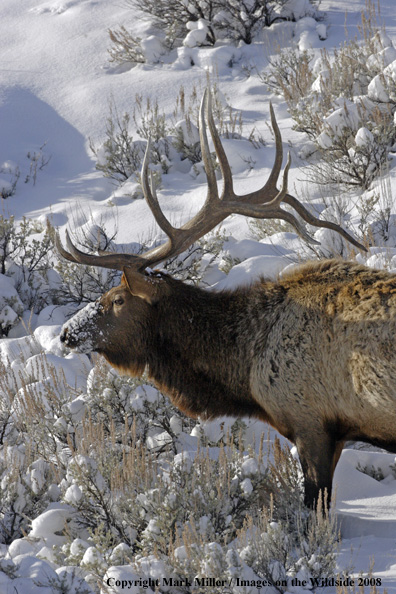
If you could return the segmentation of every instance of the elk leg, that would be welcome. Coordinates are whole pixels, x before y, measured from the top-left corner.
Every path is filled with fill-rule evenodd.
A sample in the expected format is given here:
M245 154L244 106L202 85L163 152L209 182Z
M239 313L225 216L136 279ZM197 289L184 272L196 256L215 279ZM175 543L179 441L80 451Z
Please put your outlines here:
M332 467L332 478L336 467L342 452L343 448L345 444L345 441L338 441L336 442L335 451L333 456Z
M297 437L296 444L304 476L305 496L304 502L309 508L314 508L318 500L320 492L327 495L327 506L330 506L333 474L343 447L343 442L338 442L330 435L326 433L313 431L309 436L305 434Z

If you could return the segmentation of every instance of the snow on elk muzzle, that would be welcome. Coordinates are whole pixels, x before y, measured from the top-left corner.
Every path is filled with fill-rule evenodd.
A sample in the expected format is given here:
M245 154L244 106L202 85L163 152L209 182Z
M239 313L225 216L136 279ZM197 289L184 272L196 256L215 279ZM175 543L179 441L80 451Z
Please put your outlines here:
M97 339L98 335L97 324L98 319L103 312L103 307L98 299L96 301L88 304L63 325L61 330L60 341L68 347L81 353L89 354L97 349Z

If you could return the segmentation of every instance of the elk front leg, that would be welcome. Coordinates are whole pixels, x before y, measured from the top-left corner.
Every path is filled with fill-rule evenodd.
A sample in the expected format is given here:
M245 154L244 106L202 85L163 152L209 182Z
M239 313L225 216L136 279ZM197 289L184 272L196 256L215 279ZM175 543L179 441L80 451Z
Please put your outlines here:
M331 498L333 474L344 444L335 440L331 435L322 431L313 431L308 434L301 435L296 438L296 444L304 476L305 490L305 504L311 508L315 508L319 498L319 493L322 492L322 498L326 494L328 507L330 506Z

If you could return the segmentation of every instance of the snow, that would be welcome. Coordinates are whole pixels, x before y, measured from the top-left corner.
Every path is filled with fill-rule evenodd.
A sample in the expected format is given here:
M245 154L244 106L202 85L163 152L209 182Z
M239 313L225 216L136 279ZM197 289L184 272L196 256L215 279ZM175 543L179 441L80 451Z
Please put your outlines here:
M51 509L43 513L32 521L32 528L29 535L33 538L45 538L49 536L54 537L54 533L63 529L68 519L70 519L73 509L67 506L63 506L56 509ZM62 536L57 538L63 538Z
M182 44L191 48L203 44L206 38L208 30L207 24L204 19L198 19L198 21L191 21L186 24L186 28L190 31L185 38Z
M389 96L385 88L383 81L383 76L377 74L372 80L369 84L368 91L368 97L374 101L383 102L385 103L389 101Z
M236 286L249 285L251 284L253 279L256 279L262 276L264 269L266 278L275 280L281 271L285 266L285 260L283 256L277 255L271 256L254 256L243 262L234 266L225 279L219 282L215 285L216 289L221 289L232 288Z
M160 39L156 35L151 35L144 39L141 43L142 50L148 64L154 64L159 61L161 56L164 52L164 48Z
M356 129L359 121L359 117L358 108L355 104L347 100L342 100L343 105L338 110L334 111L331 115L327 117L325 121L335 134L340 134L344 128L351 128L352 130Z
M121 2L114 3L103 0L2 0L0 27L0 192L4 216L33 217L45 224L47 216L62 230L84 231L96 239L97 223L87 224L87 216L117 229L116 243L129 250L148 239L163 238L144 200L132 200L137 184L130 179L123 188L116 188L95 169L95 160L89 148L90 138L99 145L104 142L110 100L114 98L120 113L133 110L136 94L159 100L160 109L171 116L181 85L187 95L195 91L201 96L209 73L232 109L241 110L245 126L242 136L222 140L235 178L236 192L245 193L261 186L271 170L275 144L268 130L269 99L274 103L285 146L290 144L293 161L289 186L304 196L302 156L312 149L308 141L297 132L282 100L268 91L253 73L267 65L277 43L313 53L318 65L312 89L320 93L330 74L320 66L320 50L331 50L345 40L345 27L351 39L356 32L364 0L341 2L322 1L320 8L327 16L322 23L312 18L309 0L290 0L283 9L298 22L277 23L251 46L221 42L214 47L202 46L208 32L206 21L189 22L183 44L168 54L161 37ZM90 303L69 321L74 306L50 304L34 314L25 307L19 294L15 277L0 274L0 328L12 327L7 338L0 339L0 359L14 393L9 412L14 418L25 414L27 399L36 399L45 415L53 414L55 403L49 398L57 375L69 400L51 423L54 430L69 432L89 414L89 394L94 378L89 325L101 310L97 302ZM340 571L353 565L353 574L368 574L371 556L376 557L373 573L391 593L396 591L396 478L393 469L395 455L364 449L345 449L333 478L337 489L335 511L340 522L342 541L337 563ZM83 493L71 469L63 485L54 484L47 490L52 503L31 519L28 535L0 548L0 593L49 594L59 591L78 594L84 588L89 594L96 587L73 567L59 566L52 547L65 544L64 527L73 524L75 509ZM294 233L279 232L267 240L251 240L247 221L235 215L222 225L229 238L223 245L220 261L206 271L205 283L220 290L246 284L261 276L274 279L302 256L301 243ZM162 179L159 197L168 219L182 225L202 204L206 191L204 173L180 160ZM388 81L396 81L396 18L393 0L381 0L381 17L388 33L380 32L367 66L382 69L368 84L368 96L373 102L386 103L390 101ZM155 584L138 583L144 575L156 581L168 573L162 561L153 556L141 560L139 571L127 565L117 565L118 556L126 552L121 544L113 550L114 560L102 579L112 593L121 593L119 585L125 582L129 592L155 592ZM142 37L142 49L147 62L130 69L116 68L108 63L108 30L123 24ZM200 434L214 442L226 434L230 419L198 424L187 435L178 416L170 418L170 428L186 450L175 455L174 466L191 470ZM341 98L337 109L325 119L330 131L338 136L347 128L353 130L355 146L363 150L373 142L373 132L360 124L358 104ZM48 468L38 453L18 486L13 506L23 511L29 489L39 497ZM71 555L81 556L80 567L101 563L102 557L83 528L70 546ZM367 265L396 271L396 252L392 242L356 257ZM147 385L129 394L126 410L141 413L147 404L157 405L158 393ZM247 456L242 465L242 492L247 496L252 492L254 475L259 471L256 460ZM23 460L28 454L29 444L2 445L1 460ZM148 437L148 447L157 452L169 442L169 433L154 429ZM88 468L100 489L104 486L103 478L88 456L73 459L73 463ZM70 353L58 338L66 326L70 336L82 340L78 353ZM198 142L197 128L178 115L178 126L190 142ZM28 182L31 164L28 154L41 154L48 163ZM256 149L247 137L254 127L266 139L266 146ZM315 234L324 248L331 247L334 234L324 229ZM332 145L330 134L324 131L316 141L325 149ZM394 165L389 161L389 180L393 196L396 191ZM382 470L380 481L358 469L365 467ZM175 556L182 561L187 555L185 546L175 548ZM150 519L146 531L157 534L160 528ZM7 472L1 479L2 491L11 479ZM57 283L57 273L53 270L47 282ZM252 423L246 431L260 431L260 425ZM320 202L320 194L312 188L313 200ZM234 264L228 273L223 271L231 258ZM8 392L1 387L2 399L7 404ZM200 518L203 530L209 518ZM214 457L219 453L213 448L209 454Z

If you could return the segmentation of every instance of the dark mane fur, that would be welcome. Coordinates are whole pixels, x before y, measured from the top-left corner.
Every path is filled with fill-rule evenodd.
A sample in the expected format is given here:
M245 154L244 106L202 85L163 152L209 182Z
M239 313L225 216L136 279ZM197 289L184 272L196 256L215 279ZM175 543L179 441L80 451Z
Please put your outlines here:
M227 414L265 417L262 408L252 398L249 385L250 365L250 347L240 332L245 318L239 314L247 309L250 298L250 289L239 289L233 292L227 291L216 293L201 290L181 284L173 284L172 296L159 302L156 313L156 323L157 331L150 353L148 364L149 374L163 391L169 394L176 405L191 416L201 415L206 418Z

